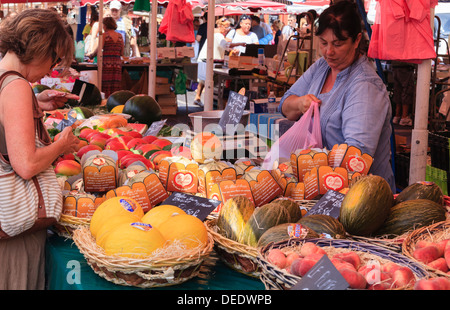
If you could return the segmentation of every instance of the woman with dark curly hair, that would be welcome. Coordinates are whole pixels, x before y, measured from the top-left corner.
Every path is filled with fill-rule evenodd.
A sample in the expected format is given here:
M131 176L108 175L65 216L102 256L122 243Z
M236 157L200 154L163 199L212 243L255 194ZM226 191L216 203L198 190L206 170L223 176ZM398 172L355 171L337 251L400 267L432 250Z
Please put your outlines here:
M3 165L7 161L16 174L25 181L45 172L46 180L52 186L41 186L46 207L53 201L56 210L62 210L62 191L48 191L57 181L51 165L60 154L73 152L77 150L79 139L73 135L70 125L62 131L58 140L52 143L42 121L43 110L53 110L64 105L68 98L79 99L77 95L67 94L53 90L46 90L35 96L30 84L39 80L49 73L58 64L69 69L74 53L74 44L61 18L53 11L46 9L29 9L20 13L14 18L3 21L0 25L0 51L4 56L0 62L0 151ZM43 228L34 232L26 232L10 238L0 240L0 289L44 289L44 273L46 230ZM11 211L17 206L11 204ZM15 197L22 193L13 193ZM2 196L6 189L2 188Z

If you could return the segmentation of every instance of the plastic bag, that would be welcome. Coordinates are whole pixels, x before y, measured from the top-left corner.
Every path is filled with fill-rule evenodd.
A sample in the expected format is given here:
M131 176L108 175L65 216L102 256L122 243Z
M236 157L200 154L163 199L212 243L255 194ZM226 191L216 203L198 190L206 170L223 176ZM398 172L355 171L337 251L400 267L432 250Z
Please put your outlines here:
M182 70L180 70L176 77L174 82L175 86L175 94L185 94L186 92L186 84L187 78L186 76Z
M269 152L266 156L261 166L266 170L272 170L275 162L282 162L289 161L291 153L299 149L322 148L322 138L320 125L319 104L316 102L312 102L310 107L306 113L273 144Z

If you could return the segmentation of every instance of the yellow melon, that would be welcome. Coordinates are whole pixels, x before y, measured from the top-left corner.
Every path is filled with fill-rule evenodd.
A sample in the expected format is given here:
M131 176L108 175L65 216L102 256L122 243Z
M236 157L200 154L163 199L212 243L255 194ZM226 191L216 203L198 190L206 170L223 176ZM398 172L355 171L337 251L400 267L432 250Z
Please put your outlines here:
M175 214L186 214L185 211L178 207L173 205L162 205L154 207L150 210L141 218L141 222L150 224L153 227L158 228L160 224L167 220L169 217Z
M120 225L125 223L129 223L130 224L137 221L137 218L133 215L128 215L124 216L122 215L118 215L112 217L106 222L101 226L96 234L96 244L102 247L104 247L104 242L111 231L118 227Z
M119 105L115 107L111 110L111 113L122 113L124 108L124 105Z
M195 135L191 143L190 147L192 158L196 161L200 163L204 163L206 159L211 159L220 160L222 155L223 147L221 142L219 138L215 134L208 132L202 132Z
M133 223L125 223L118 226L108 234L104 241L104 246L103 246L106 255L115 255L132 258L144 258L149 256L156 250L164 246L166 241L162 234L155 228L153 228L148 224L135 222Z
M130 217L134 218L134 221L140 221L144 214L144 212L142 208L138 202L132 198L123 196L119 196L117 197L113 197L106 200L101 204L97 208L94 212L91 218L90 223L90 230L93 236L96 237L99 230L103 224L108 222L111 217L115 216Z
M187 214L178 214L170 217L165 221L158 226L158 229L164 237L168 242L169 245L176 240L178 240L189 249L198 247L206 245L208 240L207 230L203 222L195 216Z

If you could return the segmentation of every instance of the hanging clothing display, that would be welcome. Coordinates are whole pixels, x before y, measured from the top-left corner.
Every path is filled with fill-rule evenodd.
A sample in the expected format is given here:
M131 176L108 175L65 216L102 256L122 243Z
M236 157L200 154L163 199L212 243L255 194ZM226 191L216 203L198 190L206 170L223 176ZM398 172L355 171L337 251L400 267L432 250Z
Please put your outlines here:
M414 63L420 63L425 59L435 59L436 53L434 43L430 12L437 4L439 0L377 0L375 20L372 29L372 35L368 51L368 56L372 58L384 60L396 60Z
M192 6L190 3L186 3L186 0L171 0L168 5L166 11L162 20L159 28L159 32L165 34L167 40L174 42L180 42L191 43L195 41L194 30L193 22L194 18L192 11Z

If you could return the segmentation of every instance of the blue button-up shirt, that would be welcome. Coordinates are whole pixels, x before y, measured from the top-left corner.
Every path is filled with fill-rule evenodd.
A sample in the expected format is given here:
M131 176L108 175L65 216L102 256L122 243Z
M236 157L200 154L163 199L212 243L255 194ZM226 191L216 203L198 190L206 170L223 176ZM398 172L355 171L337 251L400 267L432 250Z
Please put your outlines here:
M324 58L317 60L291 87L284 95L281 100L278 108L280 112L284 101L290 95L302 96L312 94L322 101L320 108L320 118L323 146L330 150L336 144L341 144L345 143L357 147L374 158L370 173L381 176L387 181L395 194L395 181L391 164L391 140L392 129L390 120L392 114L391 105L385 85L377 74L373 66L366 56L362 56L353 64L338 74L332 90L327 93L320 93L330 68Z

